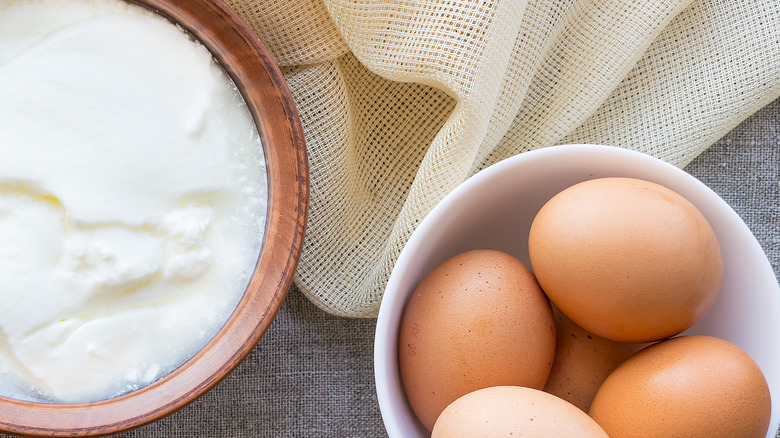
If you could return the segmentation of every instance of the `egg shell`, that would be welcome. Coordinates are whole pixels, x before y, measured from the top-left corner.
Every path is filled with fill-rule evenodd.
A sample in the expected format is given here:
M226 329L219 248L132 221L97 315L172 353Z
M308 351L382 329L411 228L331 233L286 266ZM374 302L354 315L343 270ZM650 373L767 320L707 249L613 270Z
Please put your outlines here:
M399 335L399 367L406 395L413 410L423 425L430 430L443 409L460 396L481 388L503 385L526 386L541 389L548 377L555 349L555 328L550 304L530 271L522 262L503 252L491 250L475 250L460 254L444 262L428 274L416 288L405 308Z
M695 206L674 191L657 184L637 179L615 177L594 179L571 186L550 199L536 215L529 232L529 253L532 267L540 284L553 303L578 325L599 336L623 342L649 342L666 338L683 332L703 317L715 301L721 284L722 266L720 247L711 226Z
M612 438L630 437L635 438L761 438L766 436L770 419L770 394L764 375L758 366L748 354L734 344L719 338L698 335L673 338L647 347L620 365L605 381L593 400L589 414Z
M544 391L562 398L587 412L594 397L599 388L613 370L624 361L649 344L643 343L627 343L610 340L591 333L575 324L560 311L557 307L553 306L556 328L556 350L550 374L544 388Z
M567 437L590 438L607 438L607 434L583 411L562 399L542 391L526 387L508 386L500 386L481 389L458 398L443 411L432 430L432 438L463 438L512 437L556 438Z

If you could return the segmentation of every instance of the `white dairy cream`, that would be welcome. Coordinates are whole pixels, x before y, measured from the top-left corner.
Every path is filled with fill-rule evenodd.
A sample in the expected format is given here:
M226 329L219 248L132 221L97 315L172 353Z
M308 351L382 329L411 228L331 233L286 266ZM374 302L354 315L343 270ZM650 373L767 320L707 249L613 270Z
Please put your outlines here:
M14 0L0 2L0 395L21 399L67 403L107 398L148 384L180 365L205 345L225 322L241 298L257 259L263 233L267 191L260 138L241 96L205 48L168 21L144 9L115 0Z

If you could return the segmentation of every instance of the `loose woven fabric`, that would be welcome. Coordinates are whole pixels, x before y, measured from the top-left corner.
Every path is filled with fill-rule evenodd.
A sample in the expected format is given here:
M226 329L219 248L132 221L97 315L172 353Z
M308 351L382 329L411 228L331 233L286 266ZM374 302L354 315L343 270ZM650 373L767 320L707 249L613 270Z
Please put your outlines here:
M393 265L416 226L445 195L471 175L496 162L524 151L565 143L608 144L645 152L681 167L754 112L780 95L780 0L696 0L692 1L546 0L228 0L265 42L282 68L302 117L311 169L311 206L306 238L295 283L312 302L329 313L354 317L375 317Z

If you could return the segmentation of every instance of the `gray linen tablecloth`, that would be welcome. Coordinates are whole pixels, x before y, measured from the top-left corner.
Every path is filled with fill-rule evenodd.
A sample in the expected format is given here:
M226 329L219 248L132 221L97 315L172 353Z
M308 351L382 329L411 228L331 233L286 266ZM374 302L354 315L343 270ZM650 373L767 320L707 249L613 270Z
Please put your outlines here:
M372 362L375 319L344 319L326 314L308 302L298 290L292 288L276 319L265 336L245 361L216 388L186 408L160 421L122 435L131 437L386 437L376 398ZM690 164L686 170L701 180L726 200L743 219L762 245L778 277L780 272L780 98L745 121Z

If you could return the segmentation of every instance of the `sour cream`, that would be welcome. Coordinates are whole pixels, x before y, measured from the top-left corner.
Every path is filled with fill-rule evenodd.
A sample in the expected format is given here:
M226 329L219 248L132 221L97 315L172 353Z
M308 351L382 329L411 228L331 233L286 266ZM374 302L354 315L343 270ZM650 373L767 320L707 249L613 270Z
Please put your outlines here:
M261 142L252 119L238 91L207 50L174 25L148 10L116 0L16 0L0 2L0 395L19 399L68 403L108 398L144 386L176 368L203 347L226 321L240 299L257 260L264 227L267 188Z

